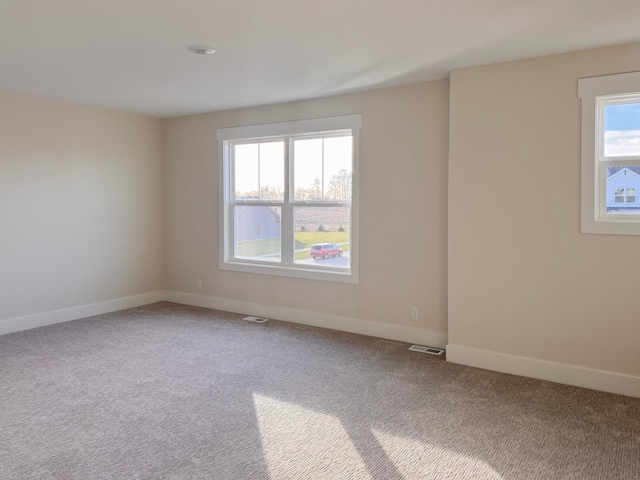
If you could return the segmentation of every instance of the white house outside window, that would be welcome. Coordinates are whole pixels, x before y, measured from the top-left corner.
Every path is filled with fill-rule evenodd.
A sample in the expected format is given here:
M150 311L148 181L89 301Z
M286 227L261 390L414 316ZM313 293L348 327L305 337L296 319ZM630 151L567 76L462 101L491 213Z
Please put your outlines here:
M220 153L221 206L220 219L220 268L231 270L353 283L357 283L358 261L357 241L358 223L357 179L358 175L358 143L361 115L335 117L261 125L219 129L217 133Z
M625 74L579 79L579 95L582 100L582 214L581 229L583 233L603 233L640 235L640 199L637 195L640 184L640 73Z

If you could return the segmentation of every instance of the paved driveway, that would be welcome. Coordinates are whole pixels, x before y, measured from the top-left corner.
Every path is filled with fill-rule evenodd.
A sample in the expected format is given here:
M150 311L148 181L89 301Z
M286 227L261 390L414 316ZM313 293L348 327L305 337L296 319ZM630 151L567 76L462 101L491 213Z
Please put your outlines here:
M348 268L350 263L350 251L345 251L342 257L331 257L327 259L314 259L310 257L306 259L298 260L297 259L296 263L319 265L317 266L326 266Z

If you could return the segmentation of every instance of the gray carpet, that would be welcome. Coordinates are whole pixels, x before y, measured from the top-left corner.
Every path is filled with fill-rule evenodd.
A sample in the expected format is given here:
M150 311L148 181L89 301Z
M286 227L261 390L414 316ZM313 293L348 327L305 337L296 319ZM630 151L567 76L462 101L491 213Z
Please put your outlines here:
M12 479L450 479L640 479L640 399L604 393L449 364L441 358L406 350L407 344L274 321L258 324L242 321L239 315L166 303L0 336L0 479Z

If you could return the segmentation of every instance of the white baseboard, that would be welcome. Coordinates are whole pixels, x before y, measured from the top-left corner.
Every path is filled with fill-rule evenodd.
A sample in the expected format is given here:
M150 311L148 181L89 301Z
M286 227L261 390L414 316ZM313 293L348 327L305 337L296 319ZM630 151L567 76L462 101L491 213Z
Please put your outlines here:
M350 317L346 317L322 313L253 303L185 293L167 290L165 300L176 303L256 316L265 317L290 322L382 338L442 348L447 344L447 335L440 333L413 327L389 324Z
M164 291L158 291L137 295L91 304L41 313L25 316L12 318L0 321L0 335L49 325L117 311L125 309L159 302L164 300Z
M636 397L640 398L640 377L612 372L547 361L533 358L517 356L479 349L449 344L446 349L447 361L454 363L549 381L596 390Z

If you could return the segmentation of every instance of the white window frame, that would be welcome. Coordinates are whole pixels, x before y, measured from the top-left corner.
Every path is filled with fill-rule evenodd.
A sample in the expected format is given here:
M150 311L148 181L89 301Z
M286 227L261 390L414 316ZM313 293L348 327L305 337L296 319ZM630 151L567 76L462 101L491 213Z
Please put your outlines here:
M640 156L627 156L605 157L604 152L604 114L605 106L609 105L640 102L640 72L630 73L578 79L578 95L582 102L581 185L581 233L640 235L640 215L630 214L616 214L608 213L606 207L606 178L607 167L620 166L640 166Z
M217 130L219 165L220 202L219 223L219 268L225 270L299 278L357 284L359 280L358 216L359 206L358 196L359 132L362 120L360 114L257 125L223 128ZM234 144L246 141L255 141L329 136L340 133L351 133L353 141L352 185L350 239L350 269L298 264L292 260L293 238L293 215L283 212L281 229L282 247L281 263L276 265L252 260L235 258L233 252L233 205L246 202L232 201L232 172L231 149ZM295 201L289 187L285 185L285 200L276 204L283 204L288 212L292 212L294 206L316 205L325 207L344 206L344 202L334 201L305 202ZM285 141L285 176L289 186L293 181L289 147ZM249 201L247 205L261 205L271 203L268 201Z

